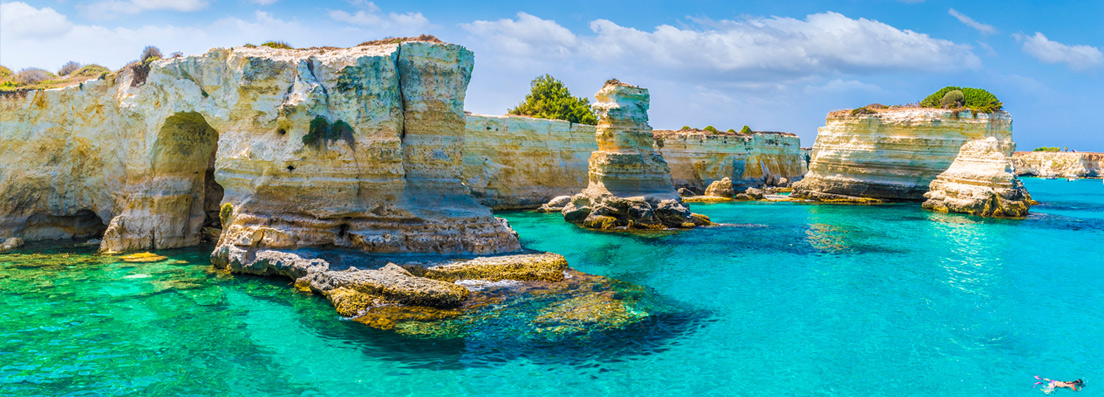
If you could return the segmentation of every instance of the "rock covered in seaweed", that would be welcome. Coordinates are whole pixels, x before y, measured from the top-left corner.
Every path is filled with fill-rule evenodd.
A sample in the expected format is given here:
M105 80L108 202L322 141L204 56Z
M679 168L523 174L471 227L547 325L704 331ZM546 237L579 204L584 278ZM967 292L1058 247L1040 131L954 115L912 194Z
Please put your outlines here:
M1016 177L1015 169L1011 156L1015 145L1008 141L999 141L993 137L970 141L963 145L958 155L948 169L931 182L929 191L923 195L928 199L922 204L925 209L943 212L955 212L987 217L1025 217L1029 211L1031 200L1022 182Z
M692 214L686 207L672 184L669 167L660 154L654 150L652 130L648 123L649 94L647 89L610 81L596 94L599 123L596 129L598 149L592 153L589 162L589 186L573 198L562 210L565 220L590 228L606 230L617 228L643 229L688 228L709 224L708 217Z

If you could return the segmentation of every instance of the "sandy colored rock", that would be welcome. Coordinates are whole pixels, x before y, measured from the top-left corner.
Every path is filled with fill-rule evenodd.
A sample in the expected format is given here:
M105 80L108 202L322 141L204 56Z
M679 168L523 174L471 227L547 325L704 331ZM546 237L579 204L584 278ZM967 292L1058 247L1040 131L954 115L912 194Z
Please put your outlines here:
M648 123L649 95L647 89L614 82L608 82L596 95L599 121L596 131L598 150L591 154L588 167L589 179L588 187L574 197L562 210L565 220L591 228L606 230L614 228L656 229L693 227L695 219L683 204L671 181L670 170L660 153L654 151L652 130Z
M720 180L712 182L705 191L705 196L718 197L731 198L734 194L732 181L727 177Z
M1051 176L1060 177L1097 178L1104 177L1104 153L1078 152L1014 152L1013 159L1017 175L1045 177Z
M473 53L457 45L411 41L340 49L279 50L265 47L214 49L203 55L153 61L147 74L129 68L98 81L63 89L0 96L0 197L0 234L33 239L102 237L101 251L116 252L189 246L200 242L204 227L222 228L219 246L234 245L246 251L325 246L376 252L460 253L487 254L520 250L515 234L472 199L461 180L464 98L473 63ZM235 207L229 224L221 226L217 215L221 202ZM223 265L233 258L215 257Z
M1015 176L1015 170L1011 156L1015 145L1008 141L999 141L993 137L966 142L950 167L931 182L930 189L924 196L928 199L923 204L923 208L936 211L961 213L989 217L1025 217L1030 207L1030 198L1021 181Z
M863 202L869 199L892 201L920 201L928 190L932 180L950 167L965 142L990 137L1011 142L1012 118L1007 112L1000 111L993 114L925 108L899 108L876 111L872 114L852 115L850 111L840 111L829 114L825 126L819 128L808 173L802 181L794 184L792 197L829 201L846 201Z
M723 178L729 178L738 190L748 187L785 186L794 181L801 180L807 171L807 164L804 160L804 152L800 147L800 140L797 135L781 132L758 131L750 134L730 133L717 133L701 130L654 130L655 145L669 165L674 185L679 188L687 187L701 191L714 182Z
M532 254L484 257L448 264L437 265L413 272L427 278L452 282L460 279L498 281L502 280L539 281L558 281L564 279L564 271L568 269L568 262L562 255L550 253Z

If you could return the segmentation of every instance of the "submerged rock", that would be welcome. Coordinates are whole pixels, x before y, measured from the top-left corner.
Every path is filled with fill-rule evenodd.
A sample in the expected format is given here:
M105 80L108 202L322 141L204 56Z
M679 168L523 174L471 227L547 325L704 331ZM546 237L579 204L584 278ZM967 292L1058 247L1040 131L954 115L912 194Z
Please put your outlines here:
M390 329L418 336L463 335L462 323L484 321L519 310L529 313L533 333L543 329L560 334L578 332L580 327L591 326L595 329L612 329L622 327L648 317L647 309L627 309L635 304L618 293L611 292L610 285L618 285L617 291L631 287L602 277L588 275L572 270L563 256L549 253L481 257L470 259L365 256L354 252L340 253L312 250L261 250L256 252L234 251L225 256L235 259L227 263L216 262L217 266L239 273L266 275L281 275L294 279L296 288L325 295L339 314L375 328ZM554 307L539 314L530 310L546 306Z
M930 190L923 196L928 199L922 204L925 209L943 212L955 212L987 217L1025 217L1031 205L1030 197L1020 180L1016 176L1012 159L1013 145L1007 141L999 141L994 137L967 142L963 146L955 160L948 169L931 182Z
M691 212L683 204L671 181L670 169L660 154L654 150L652 131L648 123L649 95L647 89L610 81L596 94L599 123L596 130L598 150L592 153L589 163L589 186L573 198L561 211L566 221L595 229L606 230L618 228L639 229L691 228L701 224L702 219L691 216Z
M125 262L138 263L156 262L161 261L166 259L168 257L148 252L143 253L137 253L128 255L120 256L119 259Z

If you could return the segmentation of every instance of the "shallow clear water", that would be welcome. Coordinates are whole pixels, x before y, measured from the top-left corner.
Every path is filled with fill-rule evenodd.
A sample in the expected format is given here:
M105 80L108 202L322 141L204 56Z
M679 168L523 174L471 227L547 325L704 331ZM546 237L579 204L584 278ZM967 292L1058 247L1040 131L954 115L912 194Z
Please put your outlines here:
M172 260L153 264L126 264L76 248L34 245L0 258L0 395L188 394L217 395L344 395L353 393L439 395L523 394L528 395L917 395L1035 395L1033 374L1062 379L1085 378L1090 394L1104 382L1104 187L1098 179L1077 181L1028 179L1024 182L1041 205L1025 220L993 220L925 212L918 205L846 206L775 203L695 204L693 209L729 226L643 236L585 231L565 223L557 214L505 213L527 248L562 253L576 269L645 286L674 308L669 313L625 330L583 340L546 343L483 332L460 339L412 339L340 319L323 298L296 293L285 279L225 275L209 271L205 248L161 252Z

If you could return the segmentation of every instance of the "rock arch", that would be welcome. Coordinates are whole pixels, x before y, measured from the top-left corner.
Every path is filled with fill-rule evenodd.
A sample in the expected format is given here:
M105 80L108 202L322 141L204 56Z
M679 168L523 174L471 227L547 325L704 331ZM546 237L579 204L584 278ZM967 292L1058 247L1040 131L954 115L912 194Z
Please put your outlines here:
M196 245L211 233L204 233L204 227L219 228L218 207L223 195L223 190L214 179L214 167L219 134L199 112L178 112L165 118L149 151L149 168L147 174L138 176L131 184L140 186L136 199L128 202L120 215L112 219L101 245L101 252L120 252L141 249L163 249Z

